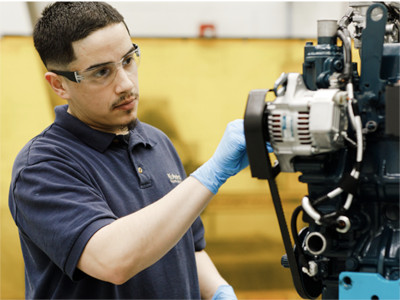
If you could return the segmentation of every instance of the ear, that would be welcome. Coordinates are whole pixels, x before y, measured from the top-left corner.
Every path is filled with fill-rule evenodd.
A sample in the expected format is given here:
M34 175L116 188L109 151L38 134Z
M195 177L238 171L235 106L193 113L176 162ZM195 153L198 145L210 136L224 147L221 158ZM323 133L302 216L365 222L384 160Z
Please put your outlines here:
M65 80L58 75L52 72L48 72L46 73L45 74L45 78L48 82L57 95L64 99L68 100L70 96L68 92L68 88L66 82L65 84Z

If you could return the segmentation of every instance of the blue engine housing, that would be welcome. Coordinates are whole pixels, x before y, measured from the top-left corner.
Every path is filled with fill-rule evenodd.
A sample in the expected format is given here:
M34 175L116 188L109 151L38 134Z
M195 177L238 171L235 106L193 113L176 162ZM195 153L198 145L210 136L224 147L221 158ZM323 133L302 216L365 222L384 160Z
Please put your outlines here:
M400 180L399 147L399 118L400 44L384 44L386 15L379 21L372 20L371 14L367 12L367 25L363 32L361 54L361 73L359 77L353 63L354 92L358 110L361 117L365 135L365 149L359 184L356 188L354 204L346 214L351 221L352 227L347 233L343 234L317 224L305 214L303 220L309 224L308 232L318 232L324 235L330 246L321 256L311 258L317 262L319 271L316 277L323 282L322 298L331 299L338 298L339 273L342 278L346 272L362 272L356 278L362 277L364 273L376 273L389 283L387 293L395 293L399 288L400 238L399 213L399 184ZM302 173L299 180L307 184L310 198L316 199L326 194L339 184L345 173L351 172L350 167L354 165L354 149L348 147L333 153L309 157L296 157L294 161L295 170ZM343 67L343 50L333 41L319 41L316 47L309 43L305 46L303 77L308 89L313 90L329 87L329 77L335 72L341 72ZM345 200L339 196L316 207L320 212L328 213L339 209ZM368 11L379 5L386 12L385 6L375 3ZM340 289L344 291L340 297L348 291L341 284ZM382 284L378 288L384 288Z

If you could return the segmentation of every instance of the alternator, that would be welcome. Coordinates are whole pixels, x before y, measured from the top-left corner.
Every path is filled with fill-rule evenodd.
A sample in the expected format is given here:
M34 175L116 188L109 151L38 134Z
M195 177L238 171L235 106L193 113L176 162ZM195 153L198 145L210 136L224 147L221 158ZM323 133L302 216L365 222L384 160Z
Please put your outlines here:
M273 102L269 102L267 106L269 137L283 172L295 172L291 160L295 156L308 156L316 154L334 151L343 147L348 123L346 109L346 104L347 93L337 89L320 89L316 91L308 90L305 85L301 74L295 73L289 73L287 77L286 87L286 91L278 96Z

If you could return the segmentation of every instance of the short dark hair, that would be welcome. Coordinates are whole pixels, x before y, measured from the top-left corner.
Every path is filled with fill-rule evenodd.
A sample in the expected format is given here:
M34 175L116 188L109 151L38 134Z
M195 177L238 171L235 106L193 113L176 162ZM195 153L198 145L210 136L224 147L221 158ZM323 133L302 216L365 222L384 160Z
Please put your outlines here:
M83 39L95 31L103 28L112 24L123 23L129 32L123 17L114 7L104 2L57 2L48 6L43 10L41 18L37 22L34 28L33 37L35 47L39 54L45 66L51 63L59 65L66 65L76 59L72 46L73 42Z

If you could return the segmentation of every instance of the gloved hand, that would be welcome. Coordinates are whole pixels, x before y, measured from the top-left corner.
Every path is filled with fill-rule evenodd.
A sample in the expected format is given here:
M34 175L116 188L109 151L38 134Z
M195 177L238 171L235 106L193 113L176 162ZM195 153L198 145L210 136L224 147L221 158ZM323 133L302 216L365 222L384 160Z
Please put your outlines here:
M244 168L248 166L249 163L246 151L246 145L244 133L244 127L243 120L236 120L229 123L223 136L215 152L211 158L194 172L190 175L197 179L213 193L216 194L221 185L230 177L236 174Z
M233 286L227 285L220 285L217 290L213 296L212 300L237 300L237 298L232 287Z

